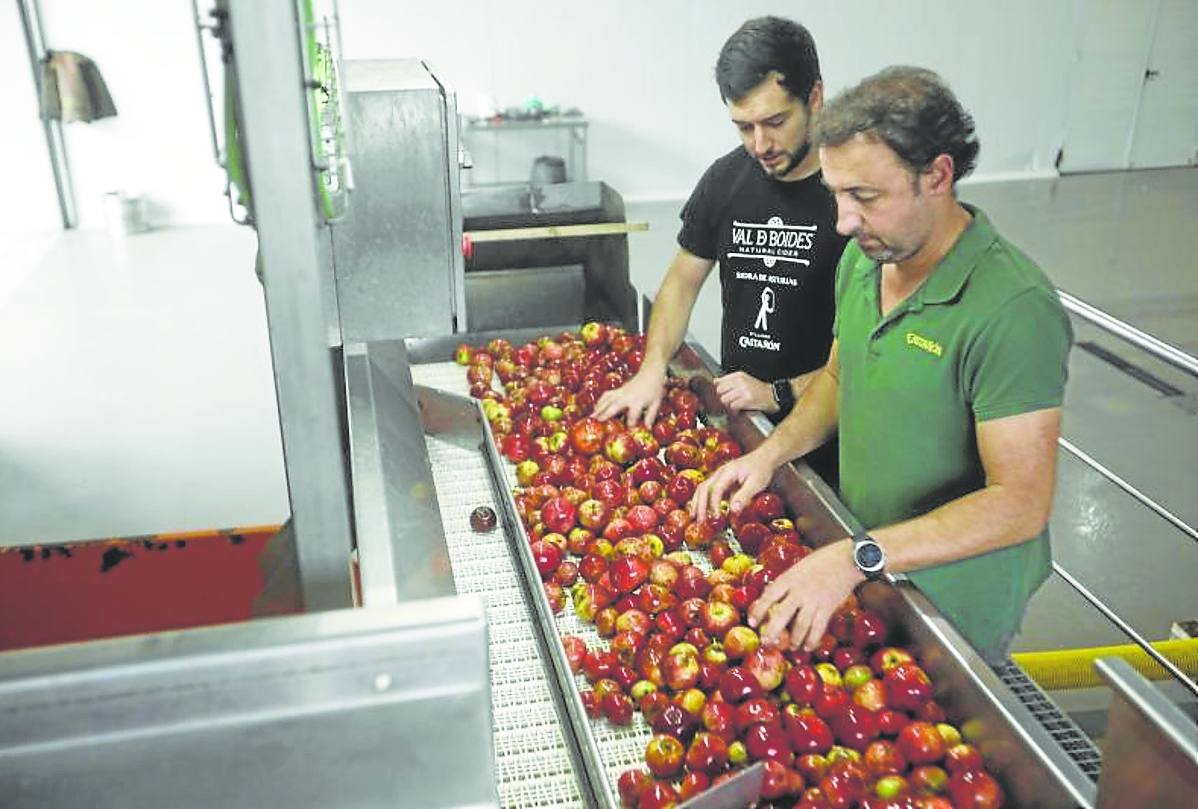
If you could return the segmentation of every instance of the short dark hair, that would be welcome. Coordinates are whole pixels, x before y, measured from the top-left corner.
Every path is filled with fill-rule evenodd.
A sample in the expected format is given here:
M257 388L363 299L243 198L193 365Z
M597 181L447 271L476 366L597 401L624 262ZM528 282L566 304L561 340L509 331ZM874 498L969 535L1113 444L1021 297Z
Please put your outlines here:
M781 75L780 83L793 96L806 106L814 84L821 79L817 50L810 32L802 25L791 20L772 16L750 19L739 27L723 45L715 67L715 76L723 102L736 101L744 97L775 71Z
M954 183L971 172L975 166L980 146L974 131L974 123L943 79L932 70L908 66L893 66L871 76L839 94L825 105L814 132L814 142L820 146L837 146L860 134L883 141L916 174L926 171L939 154L949 154L954 162Z

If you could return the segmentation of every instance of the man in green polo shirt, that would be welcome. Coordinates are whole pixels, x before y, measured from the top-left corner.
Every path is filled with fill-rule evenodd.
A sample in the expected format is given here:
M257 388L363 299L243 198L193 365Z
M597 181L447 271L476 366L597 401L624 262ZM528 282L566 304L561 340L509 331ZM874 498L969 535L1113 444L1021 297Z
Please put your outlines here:
M734 512L766 485L776 467L811 450L839 430L842 497L869 532L826 545L781 575L750 608L750 620L768 641L814 648L834 611L864 578L905 571L990 663L1004 660L1029 597L1049 574L1051 557L1047 532L1071 327L1051 284L1040 269L995 231L984 213L957 200L954 185L973 168L979 148L971 119L939 76L922 68L894 67L870 77L828 103L816 131L826 183L837 197L838 231L853 238L837 269L835 337L826 366L808 387L793 412L757 450L721 468L700 487L691 506L697 515L712 512L729 491Z

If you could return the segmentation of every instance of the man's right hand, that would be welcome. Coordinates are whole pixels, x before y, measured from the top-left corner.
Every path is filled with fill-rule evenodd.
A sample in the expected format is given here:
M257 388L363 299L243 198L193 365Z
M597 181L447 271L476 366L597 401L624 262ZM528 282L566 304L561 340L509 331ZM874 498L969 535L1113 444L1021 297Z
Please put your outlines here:
M732 513L739 513L750 501L753 496L767 487L777 466L759 449L724 464L698 486L690 504L690 513L697 522L716 517L719 513L721 501L736 487L729 501Z
M593 413L594 417L600 419L614 418L621 413L627 413L627 424L630 429L643 422L646 427L651 427L659 411L664 393L665 383L664 375L650 372L643 369L621 387L604 393L596 403Z

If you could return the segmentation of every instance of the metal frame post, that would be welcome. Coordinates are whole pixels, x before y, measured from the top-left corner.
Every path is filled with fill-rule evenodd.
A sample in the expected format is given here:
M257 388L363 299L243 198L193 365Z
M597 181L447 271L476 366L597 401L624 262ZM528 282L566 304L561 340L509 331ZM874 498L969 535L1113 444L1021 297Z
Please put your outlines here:
M254 224L257 230L284 453L303 601L309 611L352 605L349 568L352 539L350 495L345 452L345 433L339 406L340 380L327 344L321 276L332 271L326 264L331 251L321 249L320 241L330 237L317 209L299 18L295 0L231 0L230 20L246 157L252 183Z

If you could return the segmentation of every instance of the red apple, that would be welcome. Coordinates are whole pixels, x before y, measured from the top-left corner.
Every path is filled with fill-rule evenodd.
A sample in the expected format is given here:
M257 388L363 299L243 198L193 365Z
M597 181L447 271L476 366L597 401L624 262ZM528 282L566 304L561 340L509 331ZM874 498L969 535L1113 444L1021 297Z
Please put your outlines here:
M755 519L762 523L768 523L772 520L784 516L784 503L779 495L771 491L763 491L753 497L748 507Z
M621 800L625 806L636 807L642 794L652 783L652 777L647 770L640 768L628 770L622 773L617 780L617 787Z
M714 775L722 772L728 763L728 750L726 741L719 735L708 731L701 731L696 733L686 754L685 763L689 770Z
M905 726L899 733L896 740L899 750L912 765L928 764L938 762L943 758L945 750L943 740L940 734L931 723L923 721L914 721Z
M764 693L758 680L744 668L738 666L727 669L720 678L719 692L728 703L737 703L749 698L760 696Z
M793 761L793 755L786 732L778 725L753 724L744 733L744 742L749 756L755 760L771 759L778 762L784 766L790 766Z
M785 677L785 692L795 704L802 706L810 705L823 688L823 682L815 668L808 664L792 666Z
M982 769L984 761L981 754L976 746L966 743L959 743L948 748L945 753L944 759L945 767L950 774L956 774L964 771Z
M907 768L907 761L894 743L883 739L876 739L868 744L862 753L862 762L868 773L876 779L889 774L903 774Z
M893 666L884 672L883 681L885 685L887 705L892 708L914 712L918 710L932 698L932 683L924 671L915 663L901 663Z
M736 724L738 732L742 734L753 724L780 724L781 718L778 710L770 700L762 697L754 697L746 700L738 705L736 711Z
M620 556L609 565L608 569L614 588L620 593L630 593L649 579L650 565L638 556Z
M959 809L999 809L1005 804L1005 795L997 781L982 769L962 771L951 775L947 784L947 792L955 807Z
M781 685L787 671L787 662L782 652L777 647L766 647L762 646L745 657L743 665L758 682L764 692L771 692Z
M832 730L824 720L813 713L799 709L792 703L783 711L783 723L788 735L792 749L798 754L818 753L823 754L829 751L835 742Z

